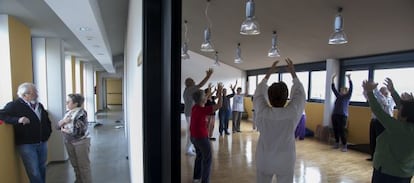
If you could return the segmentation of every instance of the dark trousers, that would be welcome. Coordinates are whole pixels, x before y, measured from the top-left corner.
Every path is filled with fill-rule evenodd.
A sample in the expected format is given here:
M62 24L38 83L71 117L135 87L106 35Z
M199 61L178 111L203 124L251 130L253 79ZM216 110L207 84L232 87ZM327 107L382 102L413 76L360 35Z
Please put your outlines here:
M381 170L378 170L374 169L373 172L371 183L410 183L412 177L398 177L386 174L381 172Z
M228 133L228 127L229 119L231 111L229 110L220 110L219 113L219 133L222 134L223 132Z
M193 179L199 179L203 180L200 182L205 183L209 183L212 160L211 145L209 140L206 136L206 138L197 139L192 137L191 140L196 150L196 155L194 167Z
M346 145L347 143L345 133L345 129L347 118L347 116L343 115L333 114L332 117L332 122L335 139L335 142L338 143L339 143L339 137L341 140L343 145Z
M376 138L384 131L384 127L382 125L379 121L378 119L372 118L370 124L370 132L369 130L370 138L370 149L371 157L373 158L375 152L376 144Z

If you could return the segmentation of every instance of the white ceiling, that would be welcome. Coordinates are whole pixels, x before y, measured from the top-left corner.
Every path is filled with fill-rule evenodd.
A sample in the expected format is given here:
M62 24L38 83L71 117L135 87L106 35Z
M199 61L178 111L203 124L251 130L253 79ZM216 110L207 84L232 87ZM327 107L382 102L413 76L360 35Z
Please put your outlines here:
M31 28L32 37L44 37L61 38L64 42L65 52L75 56L84 61L92 62L96 70L103 70L104 68L109 72L114 72L114 67L117 62L121 62L124 60L119 60L123 54L127 15L128 9L128 0L80 0L66 1L22 0L0 0L0 14L7 14L15 17ZM79 30L80 26L89 27L91 31L80 32ZM46 2L53 3L53 11Z
M269 67L274 59L267 57L267 52L270 48L272 31L276 30L278 34L278 45L282 57L290 57L296 63L302 63L325 60L329 58L344 58L409 50L414 50L414 0L399 0L395 1L385 0L364 0L360 1L354 0L314 0L310 1L296 0L255 0L256 8L256 14L261 30L261 34L254 36L239 35L240 26L245 16L245 5L247 0L211 0L208 12L209 17L213 25L211 31L211 40L219 54L220 60L225 63L244 70ZM200 51L200 46L203 39L203 29L208 25L204 13L207 0L183 0L182 19L188 21L189 49L203 55L214 59L214 53L205 53ZM339 6L343 6L344 29L348 37L348 44L342 45L328 45L328 38L333 31L334 18ZM241 42L242 56L245 62L241 64L233 64L237 42Z

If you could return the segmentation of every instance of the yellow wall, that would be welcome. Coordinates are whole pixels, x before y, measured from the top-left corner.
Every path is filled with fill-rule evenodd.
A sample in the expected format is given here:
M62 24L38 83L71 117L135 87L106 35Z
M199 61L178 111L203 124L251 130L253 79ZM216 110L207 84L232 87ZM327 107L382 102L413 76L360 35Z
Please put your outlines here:
M369 144L369 125L371 117L371 112L369 108L370 107L351 106L349 107L348 128L348 142L354 144ZM317 125L322 124L323 120L324 104L322 103L312 103L308 102L305 107L306 117L306 127L314 132L316 132ZM252 110L252 103L250 97L245 97L244 102L245 108L249 115L249 119L253 118L252 117L251 108Z
M106 80L107 94L107 104L110 105L121 105L122 103L122 80L120 79L108 79Z
M12 88L2 88L5 89L13 90L14 98L17 91L17 86L24 82L33 82L32 61L31 36L30 29L26 26L18 21L14 18L9 16L9 23L10 53ZM23 166L14 146L14 138L13 129L11 125L4 124L0 126L0 176L1 182L14 183L24 183L28 182Z
M253 107L253 103L251 99L251 97L244 97L244 100L245 110L248 114L248 118L249 120L253 120L253 113L252 111Z
M324 103L314 103L308 102L305 107L306 119L306 127L311 130L311 131L316 132L316 126L323 123L323 121Z

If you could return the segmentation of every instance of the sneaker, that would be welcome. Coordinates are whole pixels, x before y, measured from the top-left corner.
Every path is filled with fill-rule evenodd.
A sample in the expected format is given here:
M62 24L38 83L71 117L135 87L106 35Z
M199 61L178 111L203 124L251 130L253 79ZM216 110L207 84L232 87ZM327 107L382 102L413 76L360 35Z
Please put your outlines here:
M341 150L343 152L347 152L347 145L344 145Z
M230 135L230 133L226 131L225 134L226 135Z
M335 143L332 147L334 149L338 149L339 147L339 143Z
M210 137L209 140L214 141L217 139L213 137Z
M186 155L191 156L196 156L196 153L190 149L190 151L189 149L186 153Z

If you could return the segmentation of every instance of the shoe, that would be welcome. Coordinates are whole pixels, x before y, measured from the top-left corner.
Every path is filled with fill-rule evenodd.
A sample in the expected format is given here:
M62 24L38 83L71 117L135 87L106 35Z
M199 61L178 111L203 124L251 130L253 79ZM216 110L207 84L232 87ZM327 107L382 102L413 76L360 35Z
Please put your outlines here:
M216 138L212 137L210 137L209 140L214 141L216 141Z
M338 149L339 147L339 143L335 143L332 147L334 149Z
M347 145L344 145L341 150L343 152L347 152Z
M195 179L194 178L193 183L200 183L201 181L201 179Z
M239 133L241 133L241 131L239 130L236 131Z
M373 161L373 158L368 158L365 160L369 161Z
M225 134L226 135L230 135L230 133L226 131Z
M221 135L219 136L223 136L223 133L222 132L218 133Z
M191 156L196 156L196 153L194 151L190 150L189 149L186 153L186 155Z

